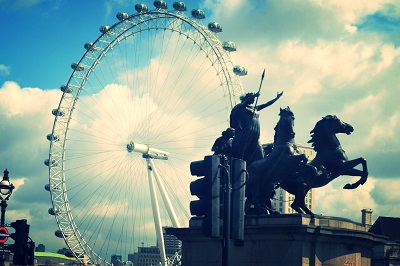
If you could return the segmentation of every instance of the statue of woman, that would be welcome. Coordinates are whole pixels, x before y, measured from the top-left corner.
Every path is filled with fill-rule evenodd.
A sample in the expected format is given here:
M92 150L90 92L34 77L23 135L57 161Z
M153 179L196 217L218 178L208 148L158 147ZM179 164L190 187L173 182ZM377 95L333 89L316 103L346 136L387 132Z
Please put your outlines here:
M248 164L264 157L263 149L259 143L260 132L259 115L257 112L275 103L283 94L283 92L278 92L275 98L263 104L253 106L255 99L261 94L257 93L248 93L240 97L241 102L232 109L230 116L230 127L235 129L235 136L232 143L233 157L243 159Z

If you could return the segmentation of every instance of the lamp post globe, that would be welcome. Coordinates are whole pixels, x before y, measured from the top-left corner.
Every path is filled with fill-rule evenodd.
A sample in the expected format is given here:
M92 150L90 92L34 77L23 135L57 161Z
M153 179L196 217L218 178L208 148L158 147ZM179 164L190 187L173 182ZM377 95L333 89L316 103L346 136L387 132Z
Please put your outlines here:
M3 201L8 200L11 195L14 188L15 188L13 184L10 183L8 173L9 175L9 171L6 169L4 172L3 178L0 182L0 199Z

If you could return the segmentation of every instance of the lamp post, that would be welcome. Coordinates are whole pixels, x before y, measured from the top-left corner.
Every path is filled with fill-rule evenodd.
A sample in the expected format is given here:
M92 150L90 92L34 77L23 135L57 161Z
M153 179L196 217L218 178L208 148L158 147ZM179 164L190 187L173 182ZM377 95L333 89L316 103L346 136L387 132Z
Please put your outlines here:
M6 169L4 172L3 178L1 182L0 183L0 194L1 204L0 202L1 210L1 216L0 225L3 226L5 225L5 213L7 205L7 201L10 197L14 188L15 188L13 184L10 183L8 173L9 175L9 171Z
M7 201L8 201L11 195L14 188L15 188L13 184L10 183L8 173L9 175L9 171L6 169L4 172L3 178L0 183L0 196L1 204L0 202L1 211L1 215L0 226L4 228L5 222L5 213L7 205ZM5 262L4 255L4 243L0 243L0 249L1 247L0 254L0 266L4 266L4 260Z

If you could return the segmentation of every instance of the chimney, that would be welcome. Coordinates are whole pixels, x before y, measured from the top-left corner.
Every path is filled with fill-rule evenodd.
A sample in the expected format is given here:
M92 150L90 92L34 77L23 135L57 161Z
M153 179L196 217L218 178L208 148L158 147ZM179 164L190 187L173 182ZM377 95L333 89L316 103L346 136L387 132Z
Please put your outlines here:
M368 231L372 225L372 209L368 208L365 208L361 210L362 214L362 223L365 227L366 231Z

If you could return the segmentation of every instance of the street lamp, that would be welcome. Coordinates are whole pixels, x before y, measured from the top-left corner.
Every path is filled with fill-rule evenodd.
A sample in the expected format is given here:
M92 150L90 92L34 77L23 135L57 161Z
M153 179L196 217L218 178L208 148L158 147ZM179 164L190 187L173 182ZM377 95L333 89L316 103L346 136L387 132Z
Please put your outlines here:
M9 171L6 169L4 172L3 178L0 183L0 196L1 204L0 202L1 210L1 215L0 226L4 228L5 222L5 213L7 205L7 201L10 197L14 188L15 188L13 184L10 183L8 173L9 175ZM4 260L5 262L4 253L4 242L0 243L0 266L4 266Z
M7 201L10 197L14 188L15 188L13 184L10 183L8 173L9 175L9 171L6 169L4 172L3 178L0 183L0 194L1 204L0 202L1 210L1 217L0 226L4 226L5 222L5 213L7 205Z

